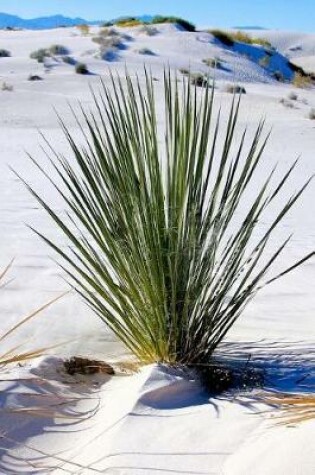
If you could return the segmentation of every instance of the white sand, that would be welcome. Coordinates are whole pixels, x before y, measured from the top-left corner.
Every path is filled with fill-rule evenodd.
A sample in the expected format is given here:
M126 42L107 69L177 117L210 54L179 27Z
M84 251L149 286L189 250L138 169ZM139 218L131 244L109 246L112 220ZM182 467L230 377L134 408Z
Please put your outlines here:
M0 47L11 50L12 58L0 58L0 80L13 85L13 91L0 91L0 266L4 267L11 258L15 259L9 275L15 279L1 291L1 332L8 328L18 319L68 288L49 250L24 224L32 224L60 242L60 238L47 217L10 170L10 165L47 196L61 210L59 201L30 164L25 150L37 157L42 157L38 127L63 152L68 152L52 106L57 109L74 132L76 127L66 104L67 99L73 104L79 99L86 105L91 103L88 84L97 85L100 73L107 80L109 66L122 74L126 63L131 73L139 72L145 60L157 78L157 95L161 94L163 64L169 62L172 67L191 67L192 71L207 71L201 59L217 56L224 62L225 69L217 73L218 100L226 112L231 96L222 92L225 82L235 80L245 86L247 93L243 99L241 122L252 129L262 115L267 116L267 127L273 125L273 134L267 149L262 175L278 161L280 172L301 153L300 167L286 189L288 194L293 192L314 172L315 122L308 119L309 110L315 106L314 90L296 90L298 98L291 110L278 102L293 90L292 86L277 83L255 62L240 54L240 47L233 51L223 48L206 33L184 33L171 26L162 26L158 35L149 38L135 29L126 31L132 36L114 62L107 63L92 56L97 46L88 38L79 37L75 29L29 32L0 32ZM142 474L167 473L246 475L312 475L315 470L315 456L311 446L315 428L313 421L294 428L275 427L265 409L256 399L256 394L208 399L196 381L191 381L179 374L171 374L163 368L151 367L132 377L115 377L101 385L63 385L59 374L50 374L57 362L49 360L39 365L31 365L17 371L19 377L34 378L34 372L47 380L41 384L22 380L3 383L1 403L6 409L13 406L40 407L51 405L56 411L56 397L61 398L64 420L54 416L33 418L10 413L0 415L2 432L0 474L37 473L38 464L44 468L41 473L49 473L51 467L55 467L54 473L78 473ZM262 292L248 308L229 336L228 350L233 354L236 348L244 355L253 353L267 369L269 388L296 391L314 389L315 298L314 293L315 261L311 260L301 268ZM54 351L58 354L80 354L112 360L118 359L125 352L75 294L64 298L7 343L12 346L24 340L28 348L72 340ZM281 269L315 248L314 185L311 185L277 232L276 239L281 240L294 231L294 237L286 253L276 266ZM66 45L75 59L86 62L94 76L85 77L74 74L73 67L56 61L48 74L43 67L29 57L30 52L54 43ZM295 45L299 45L299 59L307 58L310 65L315 64L314 37L276 32L258 32L267 36L285 55ZM146 46L155 52L156 56L141 56L136 50ZM29 73L41 75L45 80L37 82L26 81ZM24 392L45 393L45 398L24 396ZM276 59L286 75L284 55ZM306 388L296 384L307 373Z

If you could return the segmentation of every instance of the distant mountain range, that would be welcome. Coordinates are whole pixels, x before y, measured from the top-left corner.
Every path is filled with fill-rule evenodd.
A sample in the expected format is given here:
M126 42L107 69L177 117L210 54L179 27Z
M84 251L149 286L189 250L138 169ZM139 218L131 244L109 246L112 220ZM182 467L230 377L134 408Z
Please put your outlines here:
M66 17L62 15L56 15L44 17L40 17L31 19L24 19L18 16L8 14L0 12L0 29L9 28L36 29L34 30L48 29L60 27L67 27L76 26L82 24L98 25L103 23L105 20L90 21L79 17L75 18ZM154 17L150 15L144 15L142 16L138 16L137 18L143 21L148 22Z
M66 17L62 15L57 15L45 17L41 17L32 19L24 19L18 16L8 14L4 13L0 13L0 28L12 28L35 29L49 29L64 26L74 26L87 23L96 25L102 23L101 21L88 21L84 19L80 18L72 18Z
M233 29L244 30L266 30L268 29L260 26L234 26Z

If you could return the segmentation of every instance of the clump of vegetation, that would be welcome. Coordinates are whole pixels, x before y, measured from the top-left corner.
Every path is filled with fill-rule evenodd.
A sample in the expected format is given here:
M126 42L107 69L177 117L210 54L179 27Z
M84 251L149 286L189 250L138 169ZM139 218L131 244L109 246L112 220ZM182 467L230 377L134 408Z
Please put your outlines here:
M191 72L190 77L191 84L200 87L204 87L208 86L208 78L204 74L198 73L192 73Z
M312 81L310 77L302 74L298 72L294 74L294 77L292 83L295 87L300 88L307 88L311 86L312 85Z
M75 65L77 61L72 57L67 55L62 57L62 61L67 64L70 65L74 66Z
M179 17L175 17L171 16L167 17L168 16L158 16L160 15L153 17L152 21L151 19L151 24L173 23L177 24L182 27L185 31L194 32L196 29L195 25L188 21Z
M14 88L13 89L13 85L8 83L4 81L3 81L1 85L1 90L4 91L12 92Z
M156 27L149 25L146 24L142 26L142 27L139 31L139 32L147 35L148 36L154 36L158 34L158 29Z
M211 29L213 30L209 30L209 34L210 33L219 41L226 46L231 47L234 45L234 40L230 34L221 30L215 29Z
M9 51L5 49L0 49L0 58L6 58L11 57L11 55L10 51Z
M69 51L66 47L62 45L55 44L47 48L41 48L32 52L29 57L36 60L40 63L44 63L45 59L52 56L56 56L60 55L61 56L66 55L70 52Z
M206 58L201 61L205 64L205 65L209 67L214 68L220 69L222 66L222 64L218 58Z
M46 60L44 59L51 56L50 52L46 49L42 48L39 49L34 51L30 54L30 58L36 60L40 63L42 63Z
M273 71L272 74L271 74L274 79L279 82L285 82L285 78L282 72L280 71Z
M143 21L140 20L134 17L125 17L127 18L122 18L116 21L115 24L116 26L121 27L131 27L143 25Z
M143 48L142 48L136 51L140 54L143 55L148 55L153 56L156 54L150 49L145 47Z
M180 73L186 76L190 74L190 70L186 68L180 68L179 71Z
M302 194L307 183L283 204L281 194L296 165L292 165L279 179L271 182L271 176L257 187L266 142L262 122L251 138L244 139L237 128L240 103L234 96L227 121L213 107L214 89L206 87L199 91L188 83L180 92L170 72L164 73L164 98L162 102L165 115L165 123L161 123L157 114L155 91L152 76L147 72L145 82L129 77L112 77L110 84L103 84L101 96L95 96L95 111L92 116L84 113L82 129L89 131L84 144L65 127L64 131L74 154L55 160L57 188L71 216L71 223L29 187L33 194L72 245L61 247L44 237L62 259L80 294L139 361L202 366L212 361L213 353L259 290L290 272L312 256L314 251L276 275L269 275L273 265L286 246L288 239L271 252L268 246L275 230ZM266 223L265 213L274 208L278 198L278 209L270 223ZM54 183L55 178L47 175L45 166L35 162L45 177ZM257 227L262 225L265 231L257 240ZM253 198L249 199L249 187L254 192Z
M50 45L48 52L52 55L60 55L60 56L69 54L69 49L64 46L59 44L55 44L51 46Z
M28 77L28 81L40 81L44 79L41 76L37 75L30 74Z
M107 60L111 60L115 55L118 50L124 48L123 39L127 39L127 37L121 34L116 30L112 28L102 28L97 36L92 38L92 41L98 44L100 48L99 54L101 58Z
M216 29L210 30L209 31L215 38L225 45L231 47L233 46L235 42L240 42L248 44L257 44L265 47L272 48L271 43L263 38L252 37L244 32L240 31L234 32L228 32Z
M246 94L246 89L242 86L235 84L229 84L225 86L224 91L228 93L235 94Z
M284 98L281 98L279 102L285 107L291 109L295 108L294 107L293 101L292 103L291 101Z
M310 118L308 119L315 120L315 109L313 108L312 108L309 113L308 117Z
M260 45L266 47L272 47L271 43L265 39L264 38L254 37L251 36L242 31L239 31L235 32L231 32L230 35L234 40L240 42L248 44L255 44Z
M268 68L270 66L270 62L271 58L270 55L267 54L265 55L264 56L260 58L259 62L258 62L260 66L264 68Z
M114 22L112 21L107 21L103 23L102 24L101 26L105 28L109 28L114 26Z
M75 72L78 74L84 75L88 75L89 73L89 71L87 65L84 63L78 62L75 66Z
M298 97L298 96L295 92L291 91L288 96L288 99L293 101L297 101Z
M78 31L80 32L82 36L88 36L90 33L90 26L86 24L82 24L77 26Z

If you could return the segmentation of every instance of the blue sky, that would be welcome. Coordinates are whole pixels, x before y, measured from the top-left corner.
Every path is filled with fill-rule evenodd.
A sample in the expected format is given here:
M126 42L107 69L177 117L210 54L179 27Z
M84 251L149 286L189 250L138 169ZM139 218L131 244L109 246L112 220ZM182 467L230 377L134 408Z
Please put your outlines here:
M29 0L0 0L0 11L19 15L27 18L61 13L68 16L79 16L88 19L109 19L124 15L157 14L179 15L188 19L200 26L216 26L225 27L243 25L258 25L272 28L311 32L315 32L315 0L199 0L153 0L149 1L139 0L131 1L123 0Z

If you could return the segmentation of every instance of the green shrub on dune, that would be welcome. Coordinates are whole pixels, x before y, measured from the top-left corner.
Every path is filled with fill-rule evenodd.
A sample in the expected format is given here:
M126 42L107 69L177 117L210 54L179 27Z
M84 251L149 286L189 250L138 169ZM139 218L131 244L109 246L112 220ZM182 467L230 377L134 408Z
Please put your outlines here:
M153 17L152 21L151 19L151 24L172 23L174 23L180 25L183 29L187 31L194 32L196 28L195 27L192 23L184 19L177 17L169 16L171 17L163 16L158 16L160 15Z
M109 85L103 84L100 96L95 95L95 112L83 114L84 145L64 126L64 132L72 150L68 157L58 155L53 144L51 161L57 172L56 180L46 173L46 165L35 162L47 179L51 181L64 201L67 214L54 211L46 201L30 188L34 195L70 243L70 247L60 247L41 234L43 238L59 255L76 288L89 305L131 352L144 362L204 364L209 362L215 350L249 303L261 288L284 275L309 258L313 253L276 275L270 276L269 271L290 240L283 241L273 253L265 252L275 229L299 198L306 185L296 192L278 211L269 225L263 224L264 233L257 239L257 226L265 222L265 214L277 199L295 167L295 163L278 181L271 181L272 174L258 187L256 181L266 142L263 132L263 123L259 123L252 138L236 133L240 105L239 98L233 97L227 122L214 109L214 87L197 88L189 83L189 78L184 78L182 87L167 70L164 76L163 114L157 112L153 77L146 72L145 85L127 75L122 79L115 76ZM246 193L251 186L253 194Z

